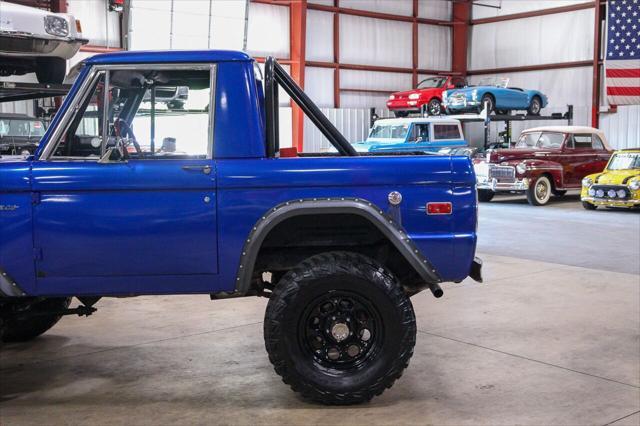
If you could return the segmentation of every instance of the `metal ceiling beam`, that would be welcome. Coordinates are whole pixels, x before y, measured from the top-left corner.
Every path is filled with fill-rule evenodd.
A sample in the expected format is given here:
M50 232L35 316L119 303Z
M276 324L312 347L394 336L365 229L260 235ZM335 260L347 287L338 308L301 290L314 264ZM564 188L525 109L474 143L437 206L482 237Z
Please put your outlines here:
M472 19L470 23L472 25L476 25L492 23L512 20L528 18L553 14L570 12L575 11L593 8L595 7L595 1L590 1L588 2L580 3L572 5L559 7L542 9L531 11L498 16L478 19Z

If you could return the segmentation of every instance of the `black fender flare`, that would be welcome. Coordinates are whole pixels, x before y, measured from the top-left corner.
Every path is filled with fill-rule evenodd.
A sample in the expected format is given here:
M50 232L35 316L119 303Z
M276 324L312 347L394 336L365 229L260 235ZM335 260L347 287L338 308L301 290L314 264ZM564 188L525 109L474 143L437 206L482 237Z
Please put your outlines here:
M439 274L431 263L419 250L399 223L374 204L361 198L355 198L337 197L333 198L296 199L277 205L261 216L247 237L242 251L236 281L236 294L241 295L245 294L250 290L252 274L258 254L264 240L272 229L285 220L299 215L338 214L350 213L358 215L368 220L387 237L430 288L434 291L434 287L440 291L438 284L443 281Z

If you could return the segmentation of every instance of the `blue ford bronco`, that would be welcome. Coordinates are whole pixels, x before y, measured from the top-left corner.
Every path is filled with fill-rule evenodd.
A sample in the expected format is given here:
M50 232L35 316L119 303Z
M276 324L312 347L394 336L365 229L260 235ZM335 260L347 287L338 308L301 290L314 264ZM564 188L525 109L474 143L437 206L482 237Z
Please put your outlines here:
M416 338L416 323L410 297L427 288L440 298L442 282L460 282L469 276L481 282L481 262L475 257L477 216L476 178L469 157L411 153L359 155L276 61L267 59L264 75L251 57L236 51L175 51L171 52L129 52L99 55L87 60L34 156L0 158L0 336L4 342L27 341L47 331L64 315L90 315L101 297L178 294L203 294L215 299L251 296L269 297L264 323L264 339L269 358L284 382L308 399L328 404L349 404L367 401L390 387L408 365ZM334 153L280 155L278 128L279 91L286 92L338 151ZM180 110L167 108L156 92L168 87L188 87L188 97ZM69 305L73 296L80 302L76 308Z

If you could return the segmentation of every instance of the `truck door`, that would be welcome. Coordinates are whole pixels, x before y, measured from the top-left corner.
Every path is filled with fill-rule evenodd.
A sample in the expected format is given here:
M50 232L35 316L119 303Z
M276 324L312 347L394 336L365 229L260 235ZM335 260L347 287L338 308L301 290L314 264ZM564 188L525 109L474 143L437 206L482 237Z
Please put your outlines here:
M208 65L176 66L147 66L143 68L107 67L95 69L83 93L75 97L76 102L62 120L40 158L33 166L34 218L34 244L37 255L36 269L40 294L66 285L69 291L95 293L127 292L134 293L200 290L211 285L211 278L217 271L216 173L212 157L213 87L215 69Z

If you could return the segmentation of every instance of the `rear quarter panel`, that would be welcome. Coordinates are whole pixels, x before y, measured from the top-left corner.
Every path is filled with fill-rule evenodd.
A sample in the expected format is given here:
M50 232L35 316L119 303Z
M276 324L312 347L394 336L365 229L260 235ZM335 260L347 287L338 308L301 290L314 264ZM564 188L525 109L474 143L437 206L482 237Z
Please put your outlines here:
M402 224L409 235L446 281L457 281L467 276L475 248L475 177L468 157L429 156L391 157L354 157L223 160L217 162L219 178L218 183L221 281L233 285L227 289L232 291L242 248L254 224L272 207L283 202L299 199L330 197L354 197L368 200L387 212L390 208L387 199L389 192L398 191L404 196L401 206ZM426 205L430 202L452 202L454 215L431 216L426 214ZM452 165L456 171L451 173Z

